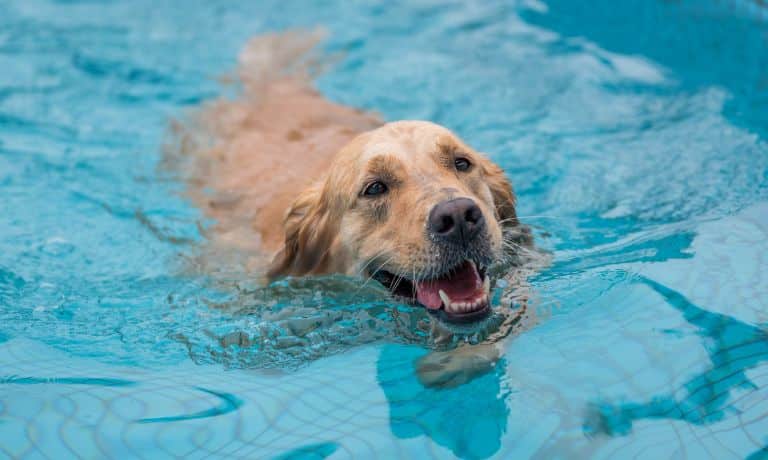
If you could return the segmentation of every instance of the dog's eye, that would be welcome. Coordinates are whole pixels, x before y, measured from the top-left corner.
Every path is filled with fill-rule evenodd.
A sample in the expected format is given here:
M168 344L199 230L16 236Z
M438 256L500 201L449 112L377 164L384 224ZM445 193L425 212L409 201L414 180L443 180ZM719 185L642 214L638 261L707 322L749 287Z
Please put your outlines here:
M456 158L454 161L455 168L459 171L466 171L470 168L471 164L466 158Z
M388 189L386 185L383 182L377 181L369 184L364 190L364 195L369 196L375 196L380 195L386 193Z

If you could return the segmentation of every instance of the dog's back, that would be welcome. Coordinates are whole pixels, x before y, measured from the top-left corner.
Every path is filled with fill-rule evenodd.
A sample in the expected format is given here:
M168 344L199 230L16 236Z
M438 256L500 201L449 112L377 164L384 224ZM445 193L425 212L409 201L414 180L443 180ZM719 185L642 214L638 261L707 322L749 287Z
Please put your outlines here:
M207 272L225 270L261 272L284 237L281 221L291 202L300 191L322 176L334 154L358 134L381 124L375 115L331 102L311 87L311 72L319 64L313 57L312 50L321 37L318 33L289 33L257 37L250 41L241 53L234 83L242 86L241 94L235 99L219 99L203 106L184 121L172 124L174 138L168 145L167 160L174 170L178 170L188 182L188 192L193 200L216 224L207 235L210 241L197 261Z

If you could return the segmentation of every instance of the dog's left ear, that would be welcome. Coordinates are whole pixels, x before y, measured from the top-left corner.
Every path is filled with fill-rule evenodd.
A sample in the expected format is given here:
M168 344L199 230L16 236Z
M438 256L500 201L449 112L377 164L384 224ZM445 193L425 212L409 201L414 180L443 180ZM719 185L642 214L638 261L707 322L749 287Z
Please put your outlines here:
M489 160L485 160L483 166L487 183L491 191L497 216L500 222L505 226L515 226L519 223L517 219L515 208L516 200L512 187L503 170L497 165Z

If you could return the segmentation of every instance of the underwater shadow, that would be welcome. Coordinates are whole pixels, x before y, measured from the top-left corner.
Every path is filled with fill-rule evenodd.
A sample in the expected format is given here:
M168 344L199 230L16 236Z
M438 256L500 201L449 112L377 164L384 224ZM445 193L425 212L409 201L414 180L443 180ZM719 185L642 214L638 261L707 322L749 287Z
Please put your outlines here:
M453 388L433 388L422 385L414 371L414 363L431 352L420 347L401 345L388 345L383 347L377 363L377 378L389 404L390 414L390 428L393 435L402 439L426 436L436 443L448 449L459 458L480 459L489 457L500 449L502 436L506 432L509 410L505 402L509 390L503 389L500 382L506 366L503 359L496 362L492 370Z
M736 411L730 401L732 390L741 389L758 389L745 372L768 360L768 331L742 322L730 316L708 311L694 304L680 293L643 276L639 280L664 298L670 306L680 311L687 322L698 328L697 332L705 341L705 346L712 364L707 370L695 375L674 392L655 396L646 402L632 402L617 404L603 402L591 404L583 428L587 434L605 434L611 436L629 435L634 421L642 419L664 419L684 421L696 425L704 425L723 420L729 410ZM681 399L675 394L684 394Z

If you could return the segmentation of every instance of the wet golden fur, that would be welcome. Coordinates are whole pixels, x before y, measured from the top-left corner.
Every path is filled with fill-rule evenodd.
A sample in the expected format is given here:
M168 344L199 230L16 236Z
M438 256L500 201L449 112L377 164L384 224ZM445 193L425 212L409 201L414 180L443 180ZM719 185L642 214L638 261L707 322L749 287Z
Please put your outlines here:
M174 123L174 137L167 150L168 161L187 178L191 198L216 223L207 233L208 243L197 262L200 269L209 272L239 270L269 279L285 275L338 273L357 274L374 267L405 274L435 274L440 267L423 229L430 206L449 197L470 197L478 203L486 219L491 250L496 254L502 251L501 224L515 224L514 194L501 169L445 128L428 122L408 121L383 125L378 116L331 102L311 87L311 75L316 62L311 51L321 35L294 34L261 36L251 41L241 53L236 78L242 85L242 95L233 100L223 98L206 104L183 123ZM365 184L378 176L390 181L390 192L385 199L372 200L360 195ZM467 173L457 173L451 161L456 154L468 158L473 166Z
M415 279L437 275L462 262L466 255L458 254L454 258L431 244L426 229L427 215L433 206L444 200L463 197L470 198L480 206L488 226L489 256L499 258L502 252L502 223L516 225L513 192L501 169L445 128L425 121L402 121L387 124L380 128L359 135L334 156L327 173L319 177L317 183L303 191L290 207L283 222L285 241L270 267L269 276L320 274L336 272L362 275L380 269ZM374 197L363 195L365 187L375 181L383 181L389 188L385 195ZM466 171L457 171L454 162L457 157L469 160L471 167Z
M310 186L329 166L331 157L358 134L381 125L378 116L328 101L311 86L311 76L317 65L312 50L323 34L295 33L258 36L247 44L239 57L237 72L225 80L236 84L240 93L235 99L220 98L195 109L185 120L172 122L171 136L165 150L166 167L186 180L188 194L194 202L216 224L205 232L207 242L194 262L199 271L237 277L258 276L264 272L271 257L284 241L283 217L300 191Z

